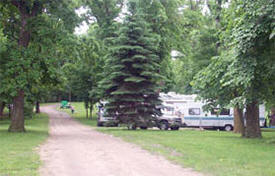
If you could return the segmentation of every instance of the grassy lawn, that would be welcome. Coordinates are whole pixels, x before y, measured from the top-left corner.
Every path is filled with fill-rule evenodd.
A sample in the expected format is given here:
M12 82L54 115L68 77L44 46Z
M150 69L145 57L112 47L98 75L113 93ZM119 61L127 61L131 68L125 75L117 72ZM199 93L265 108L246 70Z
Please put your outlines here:
M32 119L28 119L25 121L27 133L11 133L7 132L9 124L9 120L0 120L0 176L33 176L38 175L38 169L41 163L39 157L38 153L34 150L47 138L48 134L48 118L45 114L35 115Z
M120 137L126 141L137 144L154 153L160 154L173 161L185 167L189 167L206 174L218 176L275 176L275 171L274 167L275 159L275 130L263 130L263 139L242 139L237 135L230 132L218 131L201 131L188 129L177 131L144 130L130 131L124 128L102 128L95 128L101 132L107 133L115 136ZM82 123L93 126L97 125L95 119L92 121L85 118L85 113L83 103L74 103L72 104L75 108L76 112L73 116Z

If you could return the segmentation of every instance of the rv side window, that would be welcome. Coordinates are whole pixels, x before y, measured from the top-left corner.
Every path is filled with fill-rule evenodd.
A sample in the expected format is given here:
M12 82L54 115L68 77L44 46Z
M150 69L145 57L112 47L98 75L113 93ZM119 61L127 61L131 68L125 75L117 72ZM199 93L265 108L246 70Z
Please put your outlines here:
M220 115L230 115L230 109L222 109L222 112L221 110Z
M200 115L200 108L189 108L189 115Z
M223 109L220 111L220 109L219 108L215 108L211 110L211 115L219 115L217 114L222 115L230 115L230 110L228 109ZM219 114L219 110L220 112Z

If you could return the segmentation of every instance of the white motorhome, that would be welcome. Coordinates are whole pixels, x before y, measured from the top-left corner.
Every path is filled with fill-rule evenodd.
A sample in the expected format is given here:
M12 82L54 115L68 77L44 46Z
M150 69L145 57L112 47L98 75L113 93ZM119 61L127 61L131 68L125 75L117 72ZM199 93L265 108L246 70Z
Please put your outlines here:
M182 123L187 127L192 127L215 128L221 128L227 131L229 131L233 129L234 125L233 109L232 108L228 109L224 109L220 110L219 108L215 108L211 110L213 111L207 112L203 111L203 106L205 105L204 103L200 101L196 101L196 95L181 95L173 93L169 93L167 94L160 94L161 98L164 103L174 107L180 111L182 119ZM259 115L260 121L259 120L260 126L264 126L264 120L265 122L264 114L265 110L263 105L260 105L260 111Z

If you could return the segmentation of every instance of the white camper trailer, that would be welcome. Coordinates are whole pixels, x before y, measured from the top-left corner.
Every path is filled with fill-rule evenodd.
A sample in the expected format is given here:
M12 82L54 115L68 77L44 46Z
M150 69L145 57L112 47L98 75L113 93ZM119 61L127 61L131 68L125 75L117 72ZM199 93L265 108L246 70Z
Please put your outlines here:
M215 128L220 128L229 131L233 129L234 125L233 109L224 109L220 110L219 108L215 108L208 112L203 111L203 106L205 105L203 102L199 101L195 101L196 95L182 95L171 93L167 93L169 94L161 94L161 98L164 103L164 104L168 104L175 107L180 110L180 111L182 118L182 123L183 123L185 127L192 127ZM264 113L264 107L262 104L260 107L260 117L259 115L260 121L259 120L260 126L264 126L264 120L265 122Z

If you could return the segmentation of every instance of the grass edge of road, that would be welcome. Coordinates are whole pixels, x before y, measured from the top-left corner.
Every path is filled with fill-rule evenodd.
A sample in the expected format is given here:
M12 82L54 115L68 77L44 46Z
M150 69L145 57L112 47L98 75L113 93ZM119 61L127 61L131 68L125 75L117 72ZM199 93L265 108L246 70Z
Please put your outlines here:
M120 138L127 142L133 143L154 154L162 155L163 156L171 161L184 167L192 168L206 175L225 176L257 176L261 175L270 176L274 176L275 172L270 163L275 163L275 157L271 157L275 150L275 130L263 130L263 139L244 139L231 132L217 131L210 131L206 130L202 131L189 129L177 131L142 130L130 131L124 128L108 128L104 127L98 128L96 126L96 119L94 116L92 120L85 118L85 111L83 103L72 103L76 111L73 115L70 110L61 110L67 112L83 124L88 125L100 132Z
M12 133L8 132L8 127L10 123L10 120L6 119L0 121L0 166L0 176L27 176L25 175L38 176L39 174L39 168L42 164L40 158L38 149L41 144L46 141L48 135L49 126L48 128L49 120L47 115L43 113L36 114L31 118L26 118L25 123L26 132L22 133Z

